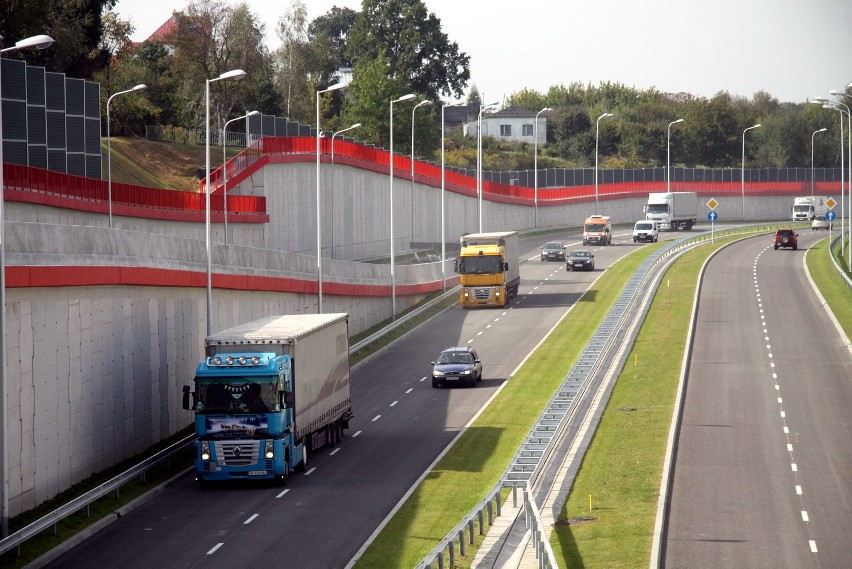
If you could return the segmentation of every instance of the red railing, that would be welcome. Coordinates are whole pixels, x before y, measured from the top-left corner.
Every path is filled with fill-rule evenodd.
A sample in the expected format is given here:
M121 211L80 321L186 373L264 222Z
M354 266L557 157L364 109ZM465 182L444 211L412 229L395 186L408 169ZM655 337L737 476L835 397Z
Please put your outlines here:
M103 180L71 175L32 167L6 163L4 167L4 184L11 200L38 203L57 203L49 198L61 198L66 207L72 207L76 201L84 209L92 211L106 211L110 192L108 183ZM113 182L111 188L113 207L120 206L191 212L205 212L206 206L203 193L163 189ZM229 214L252 216L266 216L266 197L229 195L228 204ZM221 194L211 196L211 211L220 212L224 211L224 199ZM93 207L85 207L86 202Z

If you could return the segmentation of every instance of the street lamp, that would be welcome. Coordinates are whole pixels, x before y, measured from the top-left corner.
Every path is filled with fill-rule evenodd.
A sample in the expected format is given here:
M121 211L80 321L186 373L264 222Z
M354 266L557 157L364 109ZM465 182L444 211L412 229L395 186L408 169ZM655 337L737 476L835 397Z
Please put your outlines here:
M743 132L742 155L741 180L741 192L742 198L741 213L741 217L744 221L745 218L744 207L745 202L744 183L744 176L745 154L745 135L747 131L761 127L762 125L759 123L747 128Z
M538 119L540 114L551 111L553 108L545 107L535 114L534 131L534 227L537 228L538 224L538 179L537 156L538 134L537 135L538 127Z
M321 136L320 123L320 94L341 89L347 87L348 83L337 83L325 89L316 91L316 182L317 186L316 191L316 226L318 285L318 314L322 313L322 296L323 291L321 241L321 212L320 171L320 140Z
M481 105L478 114L478 133L477 156L477 183L478 205L478 232L482 233L482 116L484 111L493 109L498 103L494 102L485 105Z
M2 99L0 99L0 428L0 474L0 539L9 536L8 472L7 447L8 426L7 409L6 374L5 298L5 242L3 238L4 234L4 193L5 183L3 177ZM14 46L0 50L0 54L26 48L44 49L50 46L54 40L46 35L37 35L17 41Z
M205 235L206 257L207 264L206 275L207 336L212 335L212 272L211 241L210 237L211 227L210 178L210 131L209 124L210 114L209 110L210 84L221 80L234 79L238 80L246 77L246 72L240 69L222 72L218 77L206 80L205 97L205 110L206 114L205 125L205 154L206 158L205 181L204 187L205 191Z
M814 174L815 170L814 165L814 140L815 134L827 131L827 128L824 128L817 130L812 133L812 173L811 180L812 198L814 195Z
M224 244L228 245L228 233L227 180L227 162L226 147L227 143L226 134L227 126L231 123L240 120L246 119L249 117L259 115L260 111L251 111L242 116L226 121L223 127L222 135L223 157L223 183L224 237Z
M848 154L847 165L850 174L846 177L847 191L849 195L847 202L849 209L847 217L852 223L852 111L850 111L850 107L838 101L832 101L834 105L841 106L846 109L847 117L847 150ZM847 267L852 265L852 225L847 230L849 233L849 239L850 243L848 249ZM843 199L844 194L841 187L841 242L843 242L843 212L844 208ZM831 90L830 94L840 97L847 97L845 91ZM852 86L852 81L847 87Z
M111 180L111 150L110 127L110 102L114 97L131 92L143 90L148 87L144 84L139 84L130 89L118 92L109 97L106 104L107 124L108 159L108 227L113 228L112 203Z
M410 93L390 101L389 107L390 123L389 127L390 163L389 167L390 177L389 191L390 195L389 203L390 215L390 225L389 229L390 235L390 266L391 278L392 300L392 311L391 318L395 321L396 309L395 267L394 237L393 226L393 185L394 173L393 130L393 104L399 102L403 102L412 100L416 98L416 94Z
M442 289L446 288L445 238L445 206L444 202L445 190L445 108L455 106L461 106L463 103L456 103L454 104L443 104L441 112L441 185L440 208L440 224L441 246L441 260L442 282Z
M414 242L414 188L415 190L414 181L414 147L415 121L414 123L416 109L421 106L426 105L430 105L433 103L429 100L423 100L413 107L412 111L411 128L411 158L410 162L411 176L411 241Z
M684 121L684 119L678 119L668 124L667 135L667 168L666 172L667 184L667 193L671 193L670 182L671 175L670 174L670 138L671 126Z
M362 126L361 123L354 123L353 125L333 133L331 139L331 152L332 174L332 181L331 185L332 191L332 205L331 209L332 215L335 210L333 205L335 185L334 179L335 173L335 167L334 158L335 154L334 149L334 141L336 136L342 133ZM335 225L332 219L332 230L331 257L335 258L334 248L335 250L334 229Z
M823 108L838 111L840 114L840 146L841 168L840 194L841 196L841 236L840 240L841 246L841 258L845 253L845 244L843 235L844 231L845 220L844 203L844 194L843 189L845 172L844 159L843 152L844 148L843 135L843 115L845 111L838 106L835 102L823 97L815 97L810 103L820 104ZM849 120L852 121L852 116Z
M596 122L596 135L595 158L595 213L598 214L598 147L599 125L601 119L611 117L615 115L607 112L599 116Z

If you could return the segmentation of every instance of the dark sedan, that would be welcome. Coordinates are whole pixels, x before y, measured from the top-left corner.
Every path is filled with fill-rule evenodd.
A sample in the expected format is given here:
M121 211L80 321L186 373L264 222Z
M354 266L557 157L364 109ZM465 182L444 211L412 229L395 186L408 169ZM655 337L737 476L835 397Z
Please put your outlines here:
M568 256L566 262L566 270L570 271L573 270L594 270L594 255L586 250L577 250L571 252Z
M433 367L432 378L432 387L436 388L446 383L463 383L475 388L477 382L482 380L482 364L474 348L470 347L454 347L446 349L440 353L436 361L430 363Z
M565 253L565 246L560 242L548 242L541 247L541 261L565 261L566 258Z

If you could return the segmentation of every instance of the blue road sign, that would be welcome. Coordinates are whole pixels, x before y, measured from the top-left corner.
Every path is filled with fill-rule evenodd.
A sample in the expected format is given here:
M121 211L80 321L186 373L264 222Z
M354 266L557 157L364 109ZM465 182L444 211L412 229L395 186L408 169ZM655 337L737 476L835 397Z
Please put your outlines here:
M830 210L826 212L825 217L827 221L832 222L836 217L836 213L832 210Z
M719 216L717 212L715 211L711 211L707 214L707 218L711 223L716 221L717 220Z

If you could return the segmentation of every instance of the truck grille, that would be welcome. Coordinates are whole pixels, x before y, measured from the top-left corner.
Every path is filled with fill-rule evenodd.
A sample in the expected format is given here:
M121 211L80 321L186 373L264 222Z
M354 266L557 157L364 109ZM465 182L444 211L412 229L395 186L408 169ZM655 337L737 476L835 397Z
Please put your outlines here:
M259 453L260 440L241 440L239 441L216 441L215 446L216 456L219 464L226 466L248 466L256 463Z
M474 298L478 300L488 300L491 296L491 288L485 287L481 288L473 288L473 294Z

